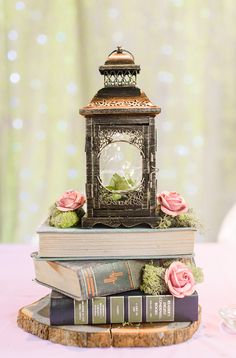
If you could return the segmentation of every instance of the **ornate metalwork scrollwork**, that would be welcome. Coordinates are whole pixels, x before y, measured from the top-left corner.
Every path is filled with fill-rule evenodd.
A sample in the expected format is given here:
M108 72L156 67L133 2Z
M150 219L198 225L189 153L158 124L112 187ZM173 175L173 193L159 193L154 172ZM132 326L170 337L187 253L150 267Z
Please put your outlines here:
M153 107L153 105L150 101L145 99L141 100L133 99L116 99L112 98L114 99L106 99L94 100L88 104L87 108L92 107L98 108L101 107L145 107L143 108Z
M113 142L124 141L131 144L135 145L140 151L143 156L144 149L143 151L144 141L144 134L142 130L143 129L117 128L112 128L114 129L107 128L103 128L105 129L101 129L98 133L98 152L100 153L104 147ZM127 140L123 140L119 138L115 138L117 134L125 135L129 138Z

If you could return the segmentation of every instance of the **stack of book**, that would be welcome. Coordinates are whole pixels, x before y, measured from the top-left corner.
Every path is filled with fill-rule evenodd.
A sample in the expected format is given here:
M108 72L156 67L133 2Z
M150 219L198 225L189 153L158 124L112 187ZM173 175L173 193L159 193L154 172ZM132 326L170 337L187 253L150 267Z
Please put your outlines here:
M166 322L170 321L185 322L198 320L198 297L197 292L183 298L177 298L170 294L160 295L152 295L144 294L140 289L144 264L152 262L158 265L170 259L193 261L194 246L196 230L189 228L161 229L135 228L120 228L116 229L102 228L84 229L80 228L58 229L45 223L38 228L39 240L39 251L32 254L35 270L35 280L51 289L50 302L50 325L86 325L115 323Z

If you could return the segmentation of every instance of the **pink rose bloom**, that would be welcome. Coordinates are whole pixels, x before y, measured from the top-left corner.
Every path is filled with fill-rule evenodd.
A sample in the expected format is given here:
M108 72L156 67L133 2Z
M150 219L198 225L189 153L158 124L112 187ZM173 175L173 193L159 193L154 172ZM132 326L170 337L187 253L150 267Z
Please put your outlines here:
M162 193L158 194L157 195L157 199L161 206L161 210L165 213L172 216L176 216L180 214L185 213L188 211L188 207L184 199L179 194L175 192L171 192L163 191Z
M195 281L191 270L184 264L178 261L174 261L169 267L166 271L165 274L165 281L168 286L170 293L174 296L178 298L183 298L183 297L191 295L195 290Z
M82 207L85 202L85 197L77 191L72 190L68 190L57 200L56 205L57 209L61 211L72 211Z

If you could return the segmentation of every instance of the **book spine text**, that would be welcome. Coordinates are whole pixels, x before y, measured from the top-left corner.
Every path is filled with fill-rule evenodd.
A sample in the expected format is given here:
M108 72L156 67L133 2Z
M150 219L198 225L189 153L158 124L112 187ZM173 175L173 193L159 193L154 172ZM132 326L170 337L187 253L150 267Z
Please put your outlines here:
M87 300L77 301L65 296L55 298L51 297L50 322L53 325L74 325L97 324L122 323L127 322L133 323L150 322L194 321L198 319L198 297L196 293L191 296L179 299L171 295L163 295L155 296L143 295L121 296L97 297Z

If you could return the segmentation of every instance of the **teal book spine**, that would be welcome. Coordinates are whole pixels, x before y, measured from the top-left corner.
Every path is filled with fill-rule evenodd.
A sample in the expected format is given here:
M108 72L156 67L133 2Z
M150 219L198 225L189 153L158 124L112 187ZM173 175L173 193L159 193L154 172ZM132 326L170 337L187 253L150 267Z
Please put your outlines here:
M87 299L94 297L103 296L114 294L121 292L138 289L140 285L141 275L142 269L146 262L142 260L116 260L116 261L93 263L81 266L77 273L79 280L81 288L82 296Z

